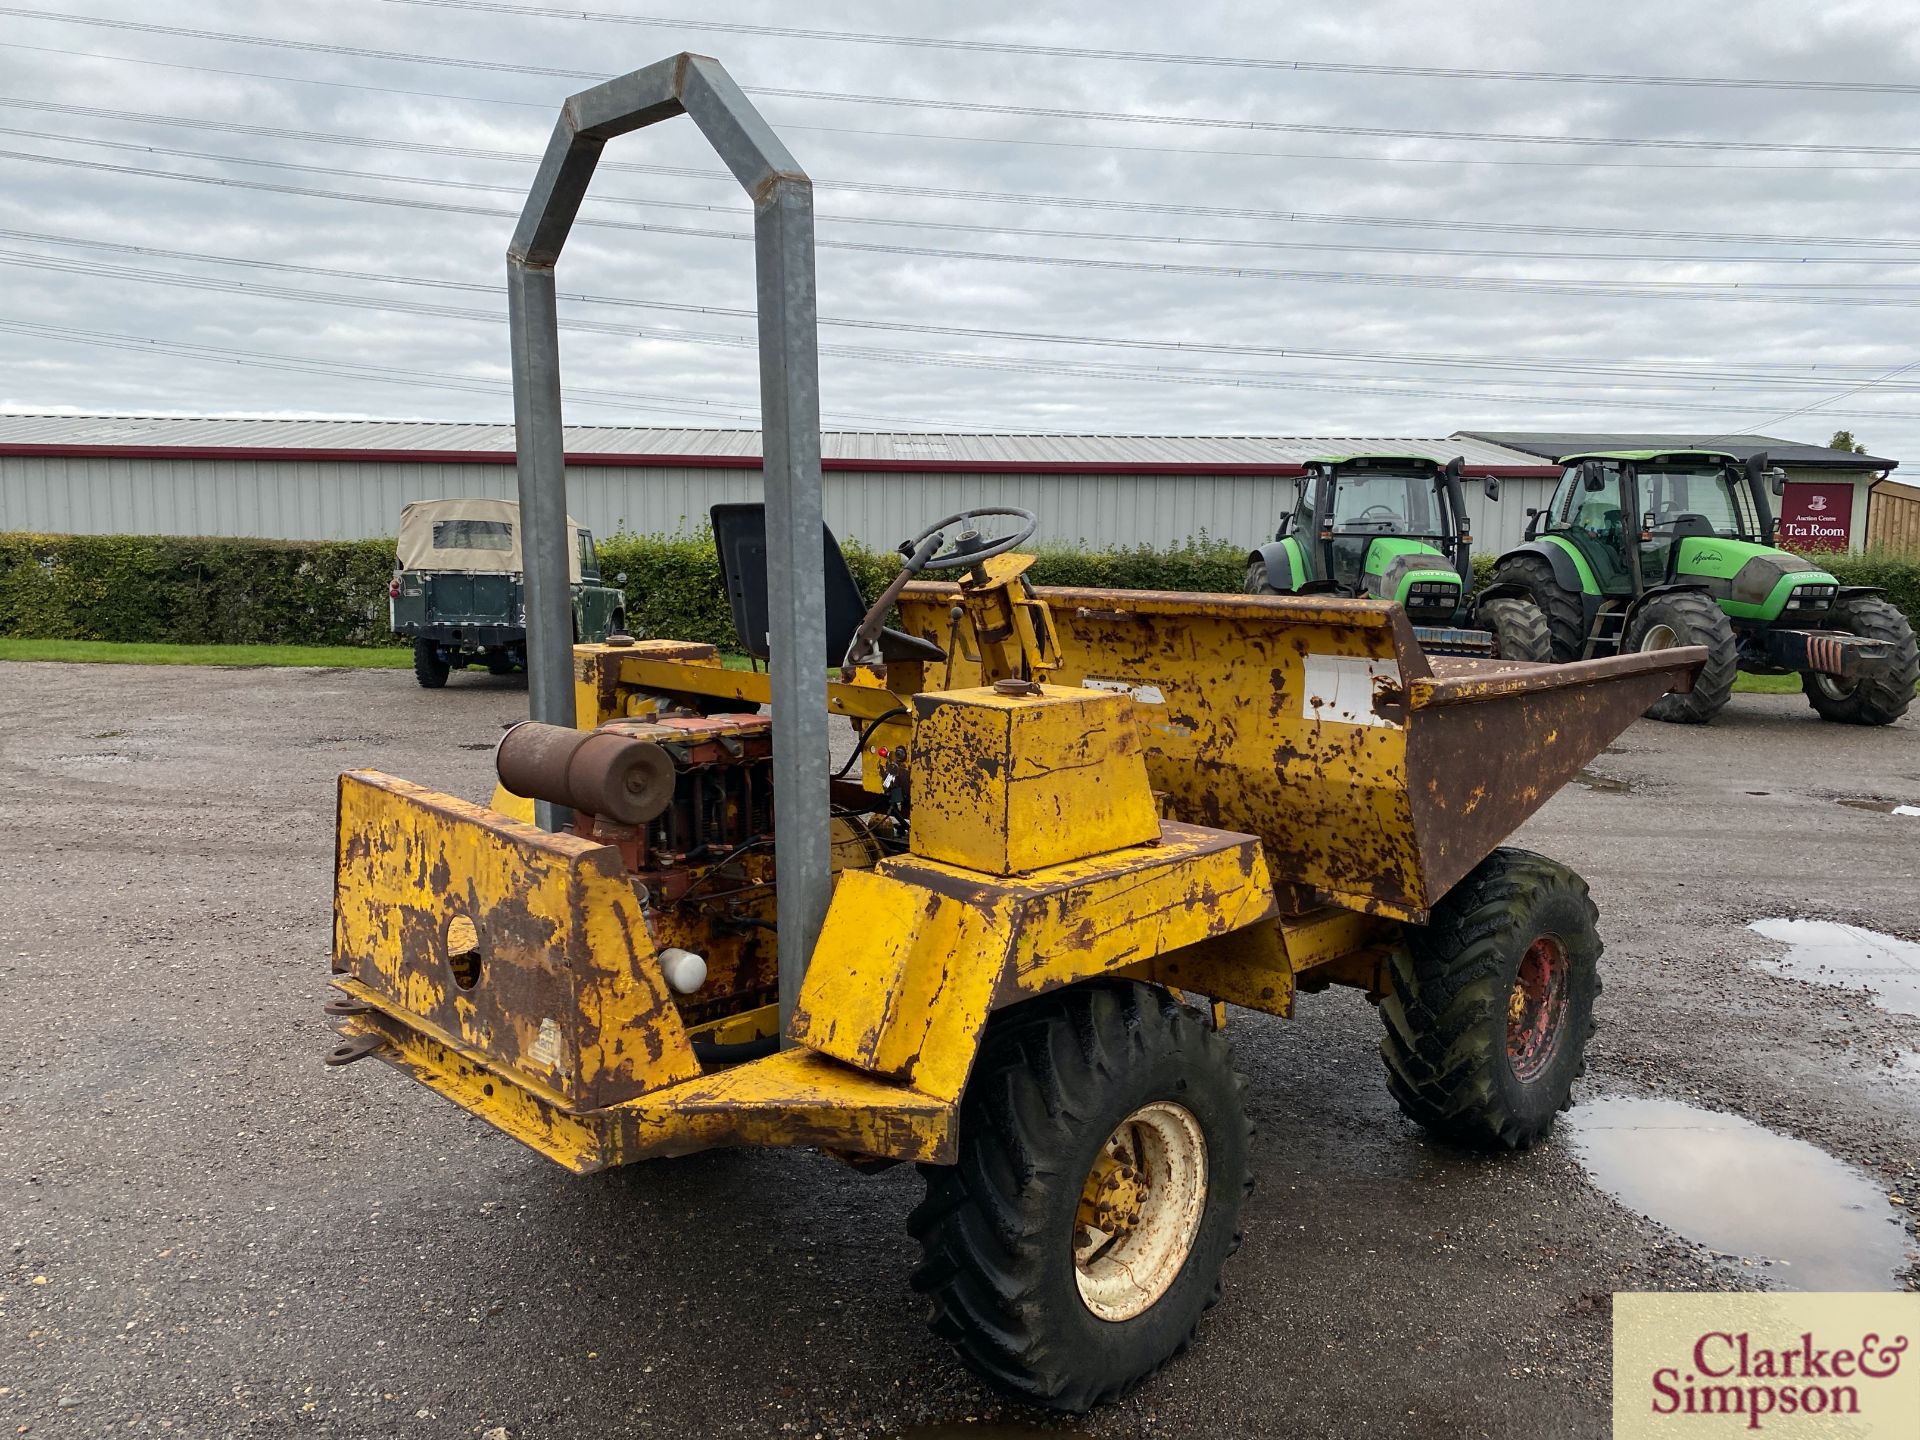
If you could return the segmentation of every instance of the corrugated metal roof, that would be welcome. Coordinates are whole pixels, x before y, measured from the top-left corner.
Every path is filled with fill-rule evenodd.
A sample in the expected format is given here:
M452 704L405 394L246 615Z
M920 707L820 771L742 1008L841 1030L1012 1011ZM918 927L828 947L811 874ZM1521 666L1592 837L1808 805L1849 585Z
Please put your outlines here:
M1868 470L1893 469L1899 461L1766 436L1695 433L1596 432L1462 432L1460 437L1490 443L1555 461L1567 455L1595 452L1713 450L1730 454L1743 461L1756 453L1766 452L1774 463L1799 467Z
M1487 440L1468 437L1030 434L1026 433L904 433L829 431L821 435L824 458L882 461L1056 465L1122 464L1179 466L1296 463L1330 453L1376 452L1423 455L1442 461L1461 454L1471 466L1531 466L1536 457ZM0 444L112 447L275 449L510 453L514 446L512 425L404 421L0 414ZM567 427L566 449L574 454L756 457L762 452L758 430L609 426Z

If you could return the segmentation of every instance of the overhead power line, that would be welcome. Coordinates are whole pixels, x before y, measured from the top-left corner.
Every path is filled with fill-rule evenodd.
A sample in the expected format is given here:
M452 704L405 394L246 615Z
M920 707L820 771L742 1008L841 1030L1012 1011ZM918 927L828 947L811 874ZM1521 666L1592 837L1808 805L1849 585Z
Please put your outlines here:
M1411 127L1341 125L1317 122L1107 111L916 97L847 93L786 87L742 86L749 95L843 104L906 108L966 114L1011 115L1056 120L1336 136L1363 139L1416 139L1475 144L1515 144L1572 147L1663 149L1750 153L1920 155L1920 147L1657 137L1603 137L1524 132L1470 132ZM56 13L0 4L0 15L125 31L391 62L595 82L610 78L605 72L480 58L418 53L95 16Z
M1672 241L1677 243L1812 246L1832 248L1920 248L1920 238L1760 234L1383 215L1364 215L1234 206L1184 204L1150 199L1127 199L911 185L812 177L816 189L894 197L924 198L1019 206L1234 219L1283 224L1402 229L1446 233L1507 234L1618 240ZM40 112L370 150L437 155L520 164L537 163L537 151L513 151L176 116L0 95L0 107ZM605 160L600 171L698 179L737 184L726 170ZM14 132L87 144L161 152L157 146L21 130ZM286 164L234 156L206 157L255 165ZM1709 259L1718 257L1642 256L1646 259ZM845 217L857 223L868 217Z
M1238 68L1262 71L1485 81L1501 81L1862 94L1920 95L1920 84L1891 81L1834 80L1469 68L1203 54L833 30L720 21L707 18L663 17L552 8L494 0L387 0L391 3L492 14L507 14L547 19L914 49L1213 68Z
M1590 389L1574 394L1488 394L1473 387L1500 382L1455 380L1449 388L1416 388L1393 377L1358 384L1350 377L1194 369L1080 361L1062 363L988 354L912 351L880 347L822 346L821 355L894 364L907 363L1078 379L1297 392L1454 399L1467 395L1483 403L1536 405L1561 402L1586 406L1646 409L1648 400L1593 394ZM328 291L245 284L226 279L87 262L0 250L0 264L85 275L89 280L120 280L339 307L500 324L507 318L499 307L484 310L389 298L369 299ZM677 331L655 331L563 315L561 329L631 338L748 350L757 348L756 336ZM1666 408L1711 413L1760 413L1758 408L1720 404L1692 405L1665 399L1657 402ZM1776 380L1773 388L1794 388L1790 382ZM404 283L404 277L381 277L390 282ZM1884 412L1869 412L1868 418L1884 418Z
M1390 351L1355 351L1302 346L1277 346L940 325L889 318L871 319L822 314L817 318L822 327L1071 347L1373 364L1378 363L1600 378L1610 384L1625 380L1707 382L1713 385L1793 386L1820 382L1820 377L1881 368L1860 363L1744 362L1741 371L1712 368L1717 362L1613 362L1579 357L1479 356ZM35 231L0 228L0 238L84 250L313 276L330 279L494 295L504 294L504 285L162 248ZM557 297L566 302L754 320L755 309L561 290ZM671 339L677 332L654 332Z
M0 331L104 348L163 354L253 368L333 375L368 382L492 395L512 395L510 379L494 380L481 376L372 365L276 352L216 346L23 321L0 316ZM576 386L568 384L565 403L707 419L722 415L750 424L758 424L758 406ZM976 424L872 414L822 410L822 417L906 429L965 431L994 429Z
M947 143L1232 158L1280 159L1348 165L1358 163L1403 165L1658 170L1727 170L1781 172L1812 176L1857 172L1894 172L1920 169L1920 165L1884 163L1775 164L1733 161L1600 160L1587 155L1578 158L1397 155L1144 144L1025 136L971 135L948 130L932 132L797 123L782 119L780 128L787 132L873 137ZM0 40L0 48L110 62L382 94L531 109L553 114L553 102L470 95L222 67Z
M1182 247L1378 254L1451 259L1506 259L1549 262L1660 263L1739 265L1916 265L1920 257L1674 254L1592 251L1481 249L1459 246L1428 246L1084 230L1001 225L816 211L815 218L828 224L911 230L936 230L998 237L1072 240ZM362 180L385 180L430 188L522 196L526 187L355 170L0 125L0 134L80 146ZM592 197L596 202L751 219L749 208L598 192ZM404 153L432 153L533 163L537 155L415 143L404 146ZM1887 241L1833 240L1836 245L1920 247L1920 239ZM1303 216L1276 216L1304 223L1316 223ZM732 180L725 172L711 172L716 178Z
M250 368L333 376L371 383L490 395L511 394L511 381L494 381L478 376L374 366L283 353L212 346L62 326L40 324L0 317L0 332L95 347L165 355ZM677 400L662 405L659 398L568 386L567 403L711 418L717 412ZM736 411L734 418L751 421L757 417L756 408L716 407Z
M1768 282L1657 281L1593 282L1548 279L1292 269L968 250L822 238L815 241L817 249L922 258L1229 279L1619 299L1694 300L1737 303L1865 306L1878 308L1920 305L1920 300L1890 298L1882 292L1916 288L1900 281L1868 286L1831 282L1799 282L1787 287ZM156 169L1 149L0 159L146 178L415 210L516 220L519 212L442 201L338 191ZM751 232L583 217L576 226L750 243ZM1821 291L1817 294L1772 293L1783 289ZM1872 295L1824 293L1871 289ZM370 180L404 178L368 174Z

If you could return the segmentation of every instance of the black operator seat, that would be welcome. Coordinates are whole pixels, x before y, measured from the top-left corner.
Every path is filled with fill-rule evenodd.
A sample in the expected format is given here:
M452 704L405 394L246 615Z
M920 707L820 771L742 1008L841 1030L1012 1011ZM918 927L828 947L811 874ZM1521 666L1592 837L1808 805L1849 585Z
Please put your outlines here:
M712 506L710 515L717 554L737 636L744 651L764 661L769 658L768 638L769 609L764 505L760 503L725 503ZM868 609L844 555L831 529L823 525L827 666L840 666ZM880 636L881 655L886 662L943 661L947 653L937 644L889 627Z
M1717 534L1715 527L1705 515L1692 512L1685 512L1674 516L1671 522L1671 536L1675 541L1687 537L1715 538Z

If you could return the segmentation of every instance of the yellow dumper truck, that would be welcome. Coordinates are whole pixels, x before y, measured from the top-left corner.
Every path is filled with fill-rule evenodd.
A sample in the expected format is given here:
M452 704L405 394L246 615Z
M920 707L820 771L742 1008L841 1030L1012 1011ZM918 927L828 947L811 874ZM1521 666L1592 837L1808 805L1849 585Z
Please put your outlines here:
M1425 656L1400 609L1385 602L1033 588L1024 512L967 512L907 541L901 579L866 605L820 521L804 178L712 60L682 56L569 100L510 256L529 591L531 719L501 740L497 803L484 806L364 769L339 780L332 1062L376 1057L576 1172L719 1146L809 1145L862 1167L917 1161L928 1188L911 1221L934 1326L982 1376L1012 1393L1073 1410L1119 1395L1178 1353L1219 1294L1251 1182L1253 1138L1227 1036L1228 1005L1288 1016L1298 994L1346 984L1379 1002L1387 1083L1405 1112L1438 1135L1475 1146L1523 1148L1549 1130L1579 1071L1599 987L1596 915L1577 875L1500 842L1656 697L1687 686L1705 654L1680 648L1558 666ZM754 197L761 230L761 295L767 435L767 505L717 512L716 537L743 647L768 657L768 670L731 670L709 646L664 639L566 645L563 475L548 306L559 239L607 137L680 112L693 115ZM827 718L852 729L853 755L828 772Z

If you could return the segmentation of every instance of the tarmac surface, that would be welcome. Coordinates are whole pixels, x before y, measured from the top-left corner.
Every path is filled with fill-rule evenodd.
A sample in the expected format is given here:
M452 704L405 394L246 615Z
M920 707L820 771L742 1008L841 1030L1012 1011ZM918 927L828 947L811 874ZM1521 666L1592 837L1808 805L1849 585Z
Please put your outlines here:
M1349 991L1304 997L1292 1023L1236 1013L1231 1027L1259 1132L1245 1243L1195 1347L1125 1403L1070 1421L1007 1404L980 1387L923 1326L904 1221L921 1185L909 1166L866 1177L811 1152L727 1152L576 1179L376 1063L323 1069L334 776L372 766L478 800L490 792L490 745L526 704L520 683L469 673L426 693L403 671L228 670L3 664L0 668L0 1436L820 1436L915 1435L1598 1437L1607 1434L1610 1294L1619 1289L1750 1288L1764 1283L1752 1257L1713 1254L1606 1198L1559 1134L1527 1155L1488 1160L1430 1143L1398 1114L1383 1085L1371 1007ZM1920 819L1837 803L1848 798L1920 804L1920 723L1867 731L1820 724L1799 697L1739 696L1709 729L1638 723L1517 837L1581 870L1593 886L1607 943L1600 1028L1579 1097L1651 1095L1738 1114L1853 1164L1887 1194L1920 1199L1920 1018L1890 1013L1862 994L1771 974L1753 963L1780 950L1744 927L1757 917L1822 917L1920 939Z

